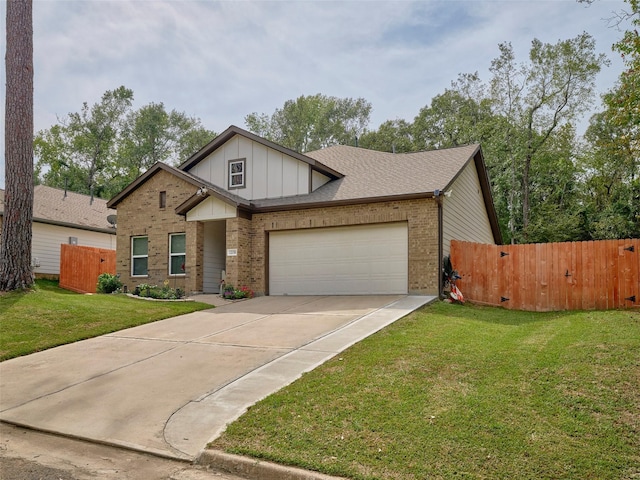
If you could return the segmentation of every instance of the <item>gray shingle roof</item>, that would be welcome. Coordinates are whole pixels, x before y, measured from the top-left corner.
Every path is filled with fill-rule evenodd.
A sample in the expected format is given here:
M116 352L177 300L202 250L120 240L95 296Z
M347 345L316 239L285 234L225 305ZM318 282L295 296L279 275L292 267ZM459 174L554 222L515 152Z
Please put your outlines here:
M396 154L369 150L355 147L339 145L308 153L306 155L343 174L344 177L327 183L310 194L284 198L259 200L253 202L258 208L285 205L301 205L306 203L345 202L361 199L367 199L426 194L432 193L436 190L443 190L450 184L479 149L479 144L440 150Z
M34 189L34 202L33 217L34 221L39 222L69 226L92 230L103 231L115 234L115 229L111 227L107 220L107 216L117 212L113 209L108 209L106 200L94 197L93 202L90 202L90 196L68 191L65 198L64 190L38 184ZM4 213L4 191L0 189L0 212Z

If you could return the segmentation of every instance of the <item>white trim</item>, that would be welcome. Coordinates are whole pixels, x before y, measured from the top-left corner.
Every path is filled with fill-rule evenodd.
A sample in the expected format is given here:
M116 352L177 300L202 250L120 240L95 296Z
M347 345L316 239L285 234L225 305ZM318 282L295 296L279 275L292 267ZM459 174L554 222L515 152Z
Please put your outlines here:
M169 235L169 258L168 267L169 271L168 274L173 277L182 276L186 274L186 232L177 232ZM183 264L185 268L182 273L172 273L172 261L173 257L184 257L184 261ZM179 236L184 237L184 252L172 252L172 242L173 238Z
M236 159L228 161L228 175L229 189L244 188L246 185L246 159Z
M148 252L149 241L147 235L141 235L137 236L132 236L131 239L131 277L148 277L148 266L149 268L148 261L149 257ZM147 253L144 255L134 255L134 239L145 238L147 242ZM147 261L147 266L145 274L134 274L134 260L141 259L146 257Z

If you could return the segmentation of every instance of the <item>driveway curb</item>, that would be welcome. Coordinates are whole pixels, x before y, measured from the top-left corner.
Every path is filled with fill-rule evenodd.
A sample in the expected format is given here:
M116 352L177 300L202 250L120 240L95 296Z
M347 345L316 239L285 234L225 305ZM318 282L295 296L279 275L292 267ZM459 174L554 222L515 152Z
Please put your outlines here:
M289 467L265 461L227 453L217 450L209 450L203 451L197 462L200 465L209 467L224 471L234 475L238 475L249 479L272 480L345 480L344 477L335 477L294 467Z

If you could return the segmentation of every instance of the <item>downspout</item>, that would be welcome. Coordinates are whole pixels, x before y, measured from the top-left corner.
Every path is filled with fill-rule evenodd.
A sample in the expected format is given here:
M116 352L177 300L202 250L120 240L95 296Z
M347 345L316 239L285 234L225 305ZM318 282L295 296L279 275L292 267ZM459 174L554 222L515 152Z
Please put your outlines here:
M437 266L438 278L438 295L441 299L443 292L442 268L443 262L443 196L439 190L434 190L434 198L436 202L437 206L438 224L438 262Z

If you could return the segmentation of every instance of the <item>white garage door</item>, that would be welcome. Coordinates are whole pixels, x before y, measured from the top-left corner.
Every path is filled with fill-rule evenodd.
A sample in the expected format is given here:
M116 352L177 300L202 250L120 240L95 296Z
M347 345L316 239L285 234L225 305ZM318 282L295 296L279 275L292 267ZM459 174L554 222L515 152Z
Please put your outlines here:
M269 295L342 295L365 294L406 294L408 289L408 235L406 222L346 227L339 227L278 232L271 232L269 238Z

